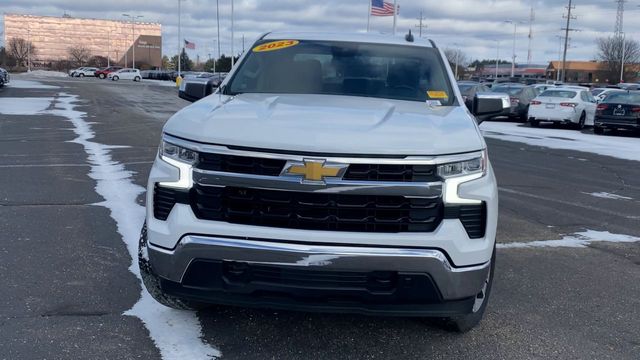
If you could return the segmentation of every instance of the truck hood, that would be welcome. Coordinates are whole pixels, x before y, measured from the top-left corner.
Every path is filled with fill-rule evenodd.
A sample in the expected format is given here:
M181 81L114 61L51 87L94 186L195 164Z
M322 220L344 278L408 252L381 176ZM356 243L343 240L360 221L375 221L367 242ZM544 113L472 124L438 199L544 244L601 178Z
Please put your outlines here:
M308 95L242 94L235 96L222 96L213 94L183 109L170 118L163 129L167 134L203 143L305 153L379 155L441 155L476 151L484 148L484 141L473 118L464 107L429 106L425 103L360 97L324 95Z

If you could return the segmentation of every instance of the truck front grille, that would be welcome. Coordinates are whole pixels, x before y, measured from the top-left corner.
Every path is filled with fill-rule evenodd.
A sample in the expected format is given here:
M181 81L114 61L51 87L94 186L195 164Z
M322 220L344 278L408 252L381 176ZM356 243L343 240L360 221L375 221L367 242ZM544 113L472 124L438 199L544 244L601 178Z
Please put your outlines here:
M399 182L425 182L440 181L437 176L435 165L402 165L380 164L350 164L342 180L357 181L376 181ZM286 164L286 160L252 157L239 156L213 153L200 153L197 167L204 170L267 176L279 176Z
M396 233L401 232L433 232L443 219L443 204L441 199L409 199L399 196L383 196L326 194L230 187L210 187L195 185L191 194L191 206L197 217L201 219L260 226L313 230Z

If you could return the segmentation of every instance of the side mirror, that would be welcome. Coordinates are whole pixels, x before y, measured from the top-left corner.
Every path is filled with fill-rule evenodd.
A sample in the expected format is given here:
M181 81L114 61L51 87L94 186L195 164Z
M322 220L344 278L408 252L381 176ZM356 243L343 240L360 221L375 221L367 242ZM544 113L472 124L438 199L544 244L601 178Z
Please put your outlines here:
M188 101L193 102L197 101L207 96L212 94L217 88L218 84L214 78L188 78L183 80L180 87L179 92L179 97L183 99Z
M510 110L511 105L509 96L507 94L497 93L477 93L473 100L472 112L476 117L478 124L492 117L500 115Z

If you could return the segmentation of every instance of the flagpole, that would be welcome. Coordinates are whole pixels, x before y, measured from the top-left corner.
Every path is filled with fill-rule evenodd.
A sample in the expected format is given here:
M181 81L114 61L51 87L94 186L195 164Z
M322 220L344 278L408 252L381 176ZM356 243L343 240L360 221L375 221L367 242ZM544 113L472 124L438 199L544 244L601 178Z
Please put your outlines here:
M371 12L372 0L368 0L368 9L367 26L367 33L369 32L370 28L370 20Z
M396 33L397 13L397 0L394 0L393 19L393 34L395 37Z

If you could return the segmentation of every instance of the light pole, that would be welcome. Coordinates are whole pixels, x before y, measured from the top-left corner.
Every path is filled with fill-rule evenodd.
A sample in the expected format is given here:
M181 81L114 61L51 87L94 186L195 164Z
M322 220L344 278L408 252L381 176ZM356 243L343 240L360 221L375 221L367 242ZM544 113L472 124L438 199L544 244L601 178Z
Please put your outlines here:
M233 68L235 62L234 45L234 2L235 1L231 0L231 67Z
M181 55L182 51L183 41L181 37L181 3L186 0L178 0L178 53L178 75L180 78L181 74Z
M135 32L135 21L137 18L141 18L144 16L140 15L136 15L136 16L128 14L122 14L123 16L131 18L132 26L132 68L136 69L135 68L135 49L136 45Z
M216 63L217 59L218 58L214 57L213 62L213 70L212 68L214 75L216 71ZM217 41L218 40L213 40L214 44L214 48L215 48Z
M625 60L626 40L626 35L623 31L621 38L620 36L622 43L621 64L620 83L624 83L624 72Z
M497 40L497 53L495 69L495 79L499 78L498 77L499 64L500 50L500 40Z
M31 70L31 63L30 54L31 50L30 33L30 28L27 29L28 34L27 47L27 62L28 72L32 71Z
M110 67L110 54L111 36L111 30L108 30L108 44L107 61L107 67Z
M506 20L505 23L510 23L514 25L513 40L512 64L511 74L511 78L515 76L515 70L516 50L516 42L517 26L517 22L513 20Z
M217 33L217 58L219 59L221 55L221 51L220 46L221 46L220 41L220 35L219 16L219 0L216 0L216 13Z

